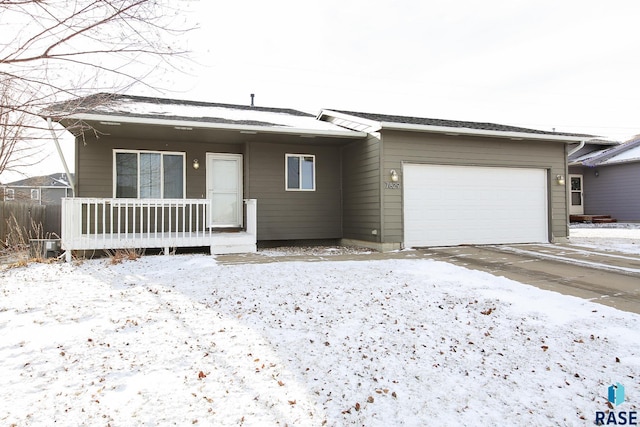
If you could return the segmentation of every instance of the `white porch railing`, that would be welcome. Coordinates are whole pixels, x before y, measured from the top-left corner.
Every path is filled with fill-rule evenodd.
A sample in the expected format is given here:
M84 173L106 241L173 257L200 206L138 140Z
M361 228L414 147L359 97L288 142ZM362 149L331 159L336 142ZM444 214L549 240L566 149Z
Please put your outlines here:
M207 199L141 199L65 198L62 202L62 213L61 246L66 252L67 260L71 259L71 250L94 250L136 248L164 248L167 254L172 247L211 246L211 254L256 252L257 220L257 203L255 199L245 200L245 230L217 232L210 225L209 220L211 201Z

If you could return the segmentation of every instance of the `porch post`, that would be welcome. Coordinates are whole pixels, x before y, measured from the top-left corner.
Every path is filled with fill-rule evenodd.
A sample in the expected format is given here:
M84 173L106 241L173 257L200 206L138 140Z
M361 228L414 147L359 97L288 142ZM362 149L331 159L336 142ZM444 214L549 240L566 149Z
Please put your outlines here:
M82 204L76 202L76 199L72 198L62 198L61 203L61 215L62 219L61 224L61 246L65 251L65 260L70 263L72 256L72 246L74 245L75 239L79 238L82 230L81 218Z
M246 207L247 218L246 231L249 235L257 236L257 199L245 199Z

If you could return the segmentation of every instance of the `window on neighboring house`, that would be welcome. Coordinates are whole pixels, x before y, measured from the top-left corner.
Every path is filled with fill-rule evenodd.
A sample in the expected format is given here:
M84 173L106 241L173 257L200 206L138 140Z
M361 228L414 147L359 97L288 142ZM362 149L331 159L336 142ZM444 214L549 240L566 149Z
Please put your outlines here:
M5 198L5 200L10 201L15 200L15 190L13 189L6 189Z
M315 191L315 155L293 154L286 154L285 157L286 160L285 165L286 189L288 191Z
M31 192L31 199L34 200L40 200L40 190L38 189L31 189L30 194Z
M185 190L185 153L122 150L114 150L114 194L116 198L184 198Z

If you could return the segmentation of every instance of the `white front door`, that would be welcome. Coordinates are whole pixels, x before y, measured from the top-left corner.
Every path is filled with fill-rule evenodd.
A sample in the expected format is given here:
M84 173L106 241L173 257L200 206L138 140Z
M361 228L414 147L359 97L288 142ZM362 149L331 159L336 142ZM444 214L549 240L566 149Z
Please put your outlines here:
M570 175L570 215L584 215L583 194L583 175Z
M243 201L242 166L242 154L207 153L206 160L206 165L207 197L211 202L209 221L210 226L215 227L242 227L243 214L242 205Z

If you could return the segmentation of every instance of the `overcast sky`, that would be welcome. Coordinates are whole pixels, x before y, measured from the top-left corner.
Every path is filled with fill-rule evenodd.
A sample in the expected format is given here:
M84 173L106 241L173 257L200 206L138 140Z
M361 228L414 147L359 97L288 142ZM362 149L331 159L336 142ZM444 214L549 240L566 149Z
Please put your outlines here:
M249 104L251 92L259 106L296 108L315 113L325 108L458 120L484 121L550 130L593 134L624 140L640 132L640 32L639 28L640 4L639 0L534 0L426 0L420 1L344 0L307 1L295 0L247 0L221 1L201 0L194 3L199 29L189 33L187 40L193 62L180 64L187 73L166 73L160 70L147 78L150 83L165 89L159 92L142 87L134 88L129 94L241 104ZM52 162L41 166L43 174L63 169Z
M257 105L291 107L314 111L324 108L332 108L436 118L494 122L623 138L640 133L640 33L639 29L640 2L620 0L604 1L443 0L433 1L327 0L320 2L285 0L237 0L232 2L200 1L200 30L192 34L190 45L196 59L202 65L191 69L192 77L179 77L167 87L178 88L176 92L165 92L166 96L216 102L249 103L249 93L255 93Z

